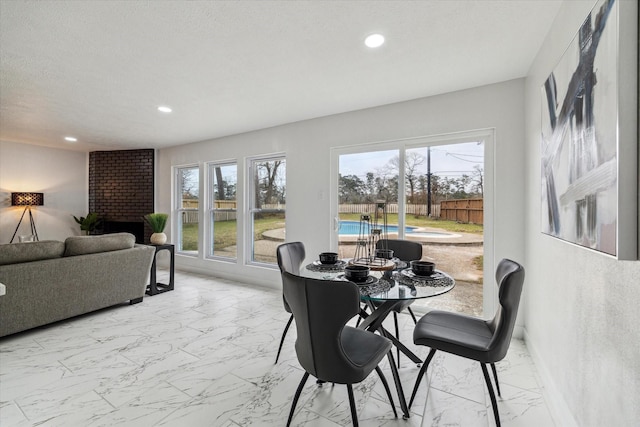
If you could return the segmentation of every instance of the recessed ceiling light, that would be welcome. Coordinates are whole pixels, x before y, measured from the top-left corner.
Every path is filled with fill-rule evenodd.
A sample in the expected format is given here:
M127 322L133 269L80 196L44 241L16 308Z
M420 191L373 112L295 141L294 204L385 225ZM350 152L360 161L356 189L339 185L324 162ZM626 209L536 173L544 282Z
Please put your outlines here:
M158 109L158 111L165 113L171 113L173 109L167 106L160 106L156 109Z
M374 48L380 47L383 44L385 40L384 36L380 34L370 34L365 40L365 44L367 47Z
M77 138L69 136L68 136L64 138L66 141L71 142L77 142Z

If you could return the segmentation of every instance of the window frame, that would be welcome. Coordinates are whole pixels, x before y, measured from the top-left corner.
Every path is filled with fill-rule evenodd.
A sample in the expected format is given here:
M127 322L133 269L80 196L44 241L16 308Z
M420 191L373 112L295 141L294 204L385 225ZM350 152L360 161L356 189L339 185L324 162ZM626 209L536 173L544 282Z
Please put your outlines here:
M187 165L174 166L174 175L175 183L174 188L175 192L173 200L174 206L174 223L176 232L175 247L178 254L195 258L199 257L201 245L200 238L200 228L201 220L199 210L200 204L202 199L199 196L199 207L194 209L192 208L188 209L182 208L182 170L193 169L197 170L198 182L198 194L200 194L200 179L201 169L199 164L187 164ZM185 212L196 212L198 228L198 236L197 249L195 252L191 251L185 251L182 246L183 240L183 222L181 219Z
M271 154L248 157L246 161L245 173L246 185L245 207L244 212L246 216L245 227L244 226L245 236L244 240L245 246L245 265L263 267L273 269L278 269L277 263L270 263L262 261L257 261L253 258L255 253L254 248L255 241L254 238L254 231L255 213L260 212L283 212L285 217L285 234L286 232L286 189L285 192L285 208L281 210L269 210L259 209L255 207L256 197L256 189L254 177L254 172L255 164L259 162L264 162L282 160L285 165L285 172L284 176L285 184L285 190L287 181L286 172L286 167L287 159L285 153L273 153Z
M215 167L235 166L236 170L236 209L232 211L236 212L236 247L238 247L238 240L241 238L238 226L240 223L239 212L237 207L238 203L238 173L239 169L237 160L233 159L231 160L206 162L207 180L206 179L207 190L207 202L205 208L205 217L207 218L206 231L206 238L205 242L207 250L204 256L208 259L212 259L234 263L238 262L239 255L236 251L236 256L232 257L216 255L214 250L215 232L215 227L214 225L216 212L230 212L226 209L217 209L212 206L215 199Z

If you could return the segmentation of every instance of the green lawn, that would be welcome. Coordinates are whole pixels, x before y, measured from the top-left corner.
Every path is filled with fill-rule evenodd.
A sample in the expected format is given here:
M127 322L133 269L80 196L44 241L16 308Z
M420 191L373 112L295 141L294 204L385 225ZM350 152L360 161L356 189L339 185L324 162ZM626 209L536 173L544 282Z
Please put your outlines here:
M214 227L214 251L222 249L231 246L235 246L237 242L237 223L234 219L229 221L216 221ZM285 224L284 214L265 214L262 218L256 219L254 225L254 240L261 240L263 232L274 229L284 228ZM189 251L197 250L198 228L198 224L183 224L183 241L182 250Z
M183 235L182 246L182 250L187 251L197 251L198 233L198 224L197 223L193 224L183 224L182 227Z
M406 217L406 225L412 226L436 228L442 229L451 232L459 232L483 234L483 226L476 224L465 224L447 220L441 220L424 217L416 217L411 215ZM214 250L220 250L227 247L236 245L237 233L237 221L216 221L215 228ZM262 240L262 235L265 231L284 227L284 214L267 214L260 218L255 220L254 228L254 240ZM186 251L197 251L198 224L183 224L183 242L182 249ZM340 214L340 219L356 221L360 220L360 214ZM398 224L398 214L388 214L387 218L388 224Z

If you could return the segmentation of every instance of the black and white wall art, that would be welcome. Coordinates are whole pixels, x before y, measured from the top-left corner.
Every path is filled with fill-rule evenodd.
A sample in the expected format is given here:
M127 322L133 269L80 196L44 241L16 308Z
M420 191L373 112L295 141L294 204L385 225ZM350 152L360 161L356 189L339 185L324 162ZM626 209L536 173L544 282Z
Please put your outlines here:
M622 141L619 129L620 89L626 74L620 74L618 0L599 0L585 20L558 63L542 86L541 184L542 232L622 259L636 257L637 222L631 225L630 236L622 236L620 215L634 215L620 210L637 212L637 189L632 200L624 200L625 194L620 185L628 185L629 178L635 176L637 188L637 162L621 167L621 157L632 154L636 160L637 132L633 141ZM632 243L621 241L627 238L635 239Z

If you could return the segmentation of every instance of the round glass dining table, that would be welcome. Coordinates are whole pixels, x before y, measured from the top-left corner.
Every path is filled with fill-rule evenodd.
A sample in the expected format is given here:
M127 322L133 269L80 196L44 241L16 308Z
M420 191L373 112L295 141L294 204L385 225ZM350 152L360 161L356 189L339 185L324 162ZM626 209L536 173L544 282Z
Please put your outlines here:
M441 295L451 290L455 285L455 281L448 273L438 270L428 276L419 276L414 274L405 262L396 260L396 268L391 271L378 271L372 270L366 282L357 284L363 301L388 301L413 300ZM302 276L328 280L342 280L347 281L344 274L344 267L349 264L350 260L341 260L334 264L322 264L318 261L308 264L301 269Z
M413 300L431 297L443 294L451 290L455 285L455 280L447 273L437 270L429 276L417 276L407 266L407 262L394 260L396 265L394 270L371 270L370 275L364 283L356 283L360 291L361 299L369 308L371 312L361 310L360 315L363 320L358 327L373 332L377 331L392 341L396 347L416 364L421 364L422 360L382 326L383 322L394 307L400 301ZM322 264L318 261L308 264L301 269L300 275L317 279L347 281L344 274L344 267L349 264L350 260L340 260L336 263L328 265ZM390 363L404 419L410 416L393 356L390 352Z

